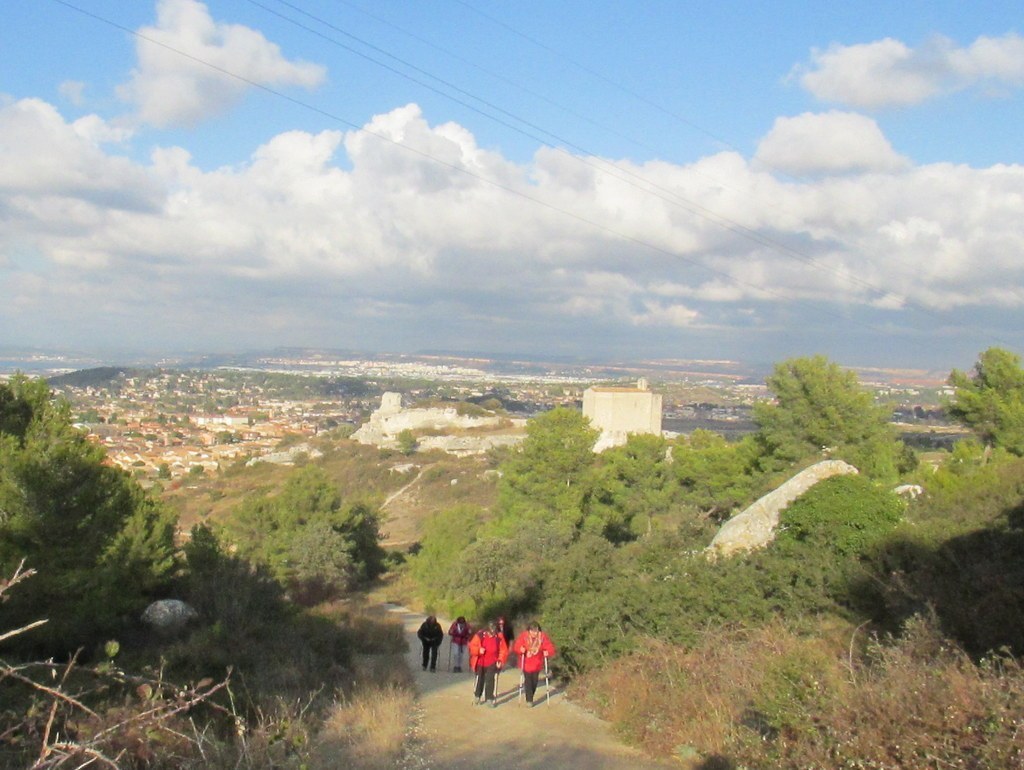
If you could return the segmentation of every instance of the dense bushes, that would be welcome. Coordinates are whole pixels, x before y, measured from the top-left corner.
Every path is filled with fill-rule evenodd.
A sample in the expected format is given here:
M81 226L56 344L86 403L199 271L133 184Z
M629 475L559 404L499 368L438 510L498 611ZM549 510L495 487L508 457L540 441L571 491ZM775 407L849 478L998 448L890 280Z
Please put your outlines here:
M711 562L688 537L657 530L636 541L616 544L599 534L583 532L570 541L559 530L534 523L502 539L487 535L488 527L467 511L439 517L427 532L413 568L428 597L454 612L478 617L509 610L539 612L547 629L564 643L559 665L563 671L584 671L634 648L643 639L654 638L684 644L694 644L707 625L752 625L785 615L794 623L826 613L851 613L850 583L864 575L861 553L893 527L903 507L899 499L860 477L824 481L817 493L795 509L787 535L765 550L744 557ZM843 535L830 545L829 532Z
M827 615L845 616L852 612L849 606L850 580L863 574L859 558L820 550L817 544L793 542L775 545L740 558L711 561L702 552L682 551L679 541L666 537L618 548L595 538L579 540L556 562L550 564L545 574L540 609L549 632L571 644L559 664L573 672L585 671L650 639L686 645L695 644L708 626L740 627L757 625L782 617L794 628L806 627L817 617Z
M103 450L70 425L67 407L52 400L45 383L18 377L0 387L0 570L0 601L4 606L4 657L0 662L0 726L3 766L32 766L213 767L303 766L313 754L317 727L328 712L340 713L339 701L348 699L356 650L398 655L404 647L403 636L379 621L305 612L287 600L279 576L294 591L326 578L347 587L378 575L384 567L375 510L357 502L346 504L314 467L301 469L277 496L256 495L242 519L249 553L267 557L262 565L227 553L209 528L194 529L182 560L174 546L175 517L124 474L104 464ZM138 618L149 600L172 595L189 601L199 617L177 633L144 629ZM35 572L30 579L7 582L22 561ZM343 739L334 761L345 761L348 739ZM60 657L44 661L32 658L42 652Z
M916 612L933 611L944 632L970 653L979 656L1001 648L1024 655L1024 460L1006 456L986 461L968 449L955 453L949 464L937 472L925 498L914 503L908 511L908 522L870 551L871 572L855 590L870 603L871 618L892 630Z
M627 735L651 751L689 761L687 767L714 768L770 767L797 770L867 769L912 770L923 767L1014 768L1024 767L1024 751L1018 735L1024 714L1024 672L1012 658L992 657L976 665L922 618L911 621L899 639L870 639L848 627L819 627L814 635L794 634L776 623L740 629L709 628L696 645L686 647L650 642L635 653L576 681L576 692Z
M863 554L894 529L901 519L905 508L904 500L857 475L833 477L817 484L787 507L781 514L777 541L780 546L795 545L806 546L818 553L826 554L828 558L857 556Z

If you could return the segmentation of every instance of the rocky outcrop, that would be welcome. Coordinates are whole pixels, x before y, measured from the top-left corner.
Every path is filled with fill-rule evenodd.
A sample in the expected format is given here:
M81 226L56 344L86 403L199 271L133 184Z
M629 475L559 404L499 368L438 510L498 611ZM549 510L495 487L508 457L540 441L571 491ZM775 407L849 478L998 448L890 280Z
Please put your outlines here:
M855 467L839 460L825 460L805 469L771 492L765 495L742 512L733 517L722 526L706 550L712 556L728 556L738 552L744 552L763 547L773 540L781 511L815 484L833 476L859 473Z
M509 419L496 415L485 415L479 416L461 415L453 408L402 408L400 394L388 392L383 395L381 405L351 437L360 443L388 448L398 448L398 435L407 429L414 433L427 432L438 434L417 436L418 449L423 450L438 448L455 455L482 454L492 447L514 444L522 440L523 436L513 432L471 435L451 435L447 432L457 433L474 430L490 430L498 428ZM524 420L512 421L514 430L520 430Z
M246 466L249 467L262 462L274 464L287 465L294 464L300 456L304 456L308 459L318 459L323 456L322 452L307 443L303 443L281 451L273 452L251 458L246 462Z
M525 434L492 434L494 435L464 436L428 436L418 439L418 446L420 450L439 449L455 456L465 456L483 454L492 448L510 446L515 446L523 441Z

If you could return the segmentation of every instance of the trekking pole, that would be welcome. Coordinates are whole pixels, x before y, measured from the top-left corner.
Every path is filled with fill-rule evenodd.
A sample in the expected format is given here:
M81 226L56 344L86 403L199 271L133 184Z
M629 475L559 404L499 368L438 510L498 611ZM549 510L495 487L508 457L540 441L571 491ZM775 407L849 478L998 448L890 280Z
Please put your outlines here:
M519 662L520 672L519 684L518 703L521 706L524 693L525 681L525 673L523 665L522 655Z
M545 702L550 706L550 679L548 663L548 657L545 653L544 658L545 687Z
M451 663L452 645L452 641L449 637L449 645L448 656L447 671L450 672L451 670Z

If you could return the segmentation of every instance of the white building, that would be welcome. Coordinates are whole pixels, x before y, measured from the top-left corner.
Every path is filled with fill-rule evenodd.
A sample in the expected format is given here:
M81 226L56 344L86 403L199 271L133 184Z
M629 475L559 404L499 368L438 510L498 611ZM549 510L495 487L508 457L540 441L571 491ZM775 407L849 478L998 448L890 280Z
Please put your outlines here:
M595 446L597 452L626 443L629 434L647 434L662 435L662 395L651 392L645 379L640 379L635 387L590 387L583 393L583 414L590 419L592 426L600 430L601 434Z

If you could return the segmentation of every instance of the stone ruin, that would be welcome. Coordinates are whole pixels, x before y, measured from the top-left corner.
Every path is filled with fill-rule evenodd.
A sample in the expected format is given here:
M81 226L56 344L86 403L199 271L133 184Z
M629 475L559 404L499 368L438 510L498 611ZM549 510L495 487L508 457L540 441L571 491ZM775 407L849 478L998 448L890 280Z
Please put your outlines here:
M402 408L401 393L385 392L382 397L380 406L360 428L353 433L352 438L362 444L377 446L383 448L399 448L398 435L404 431L427 431L437 434L417 438L421 449L437 448L455 455L482 454L492 447L518 444L523 438L521 430L526 420L512 420L514 431L484 435L446 435L444 433L477 429L496 429L509 419L497 415L489 416L460 415L453 407Z

